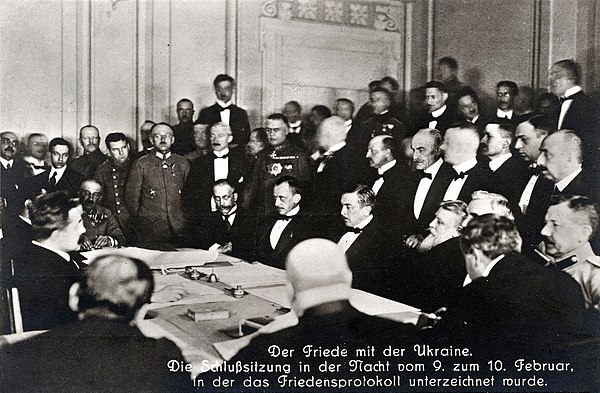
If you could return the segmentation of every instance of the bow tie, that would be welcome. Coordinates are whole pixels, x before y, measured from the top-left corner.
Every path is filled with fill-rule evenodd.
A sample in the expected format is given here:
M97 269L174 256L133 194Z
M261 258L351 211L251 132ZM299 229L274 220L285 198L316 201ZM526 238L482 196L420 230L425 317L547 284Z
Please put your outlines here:
M298 126L294 127L290 127L290 133L299 133L301 129L301 126Z
M222 156L218 156L214 154L213 153L213 158L216 159L223 159L227 158L229 153L226 154Z
M40 165L30 164L30 167L34 169L44 169L47 168L43 165Z
M293 217L294 216L278 215L278 219L276 220L290 221Z
M225 107L223 107L219 105L219 110L222 111L226 110L230 110L231 106L232 105L229 105Z
M433 116L432 112L431 114L430 112L428 115L428 121L437 121L437 117Z
M560 104L564 103L566 101L573 100L573 97L571 96L569 97L560 97Z
M541 173L542 172L541 168L536 164L538 163L531 163L528 168L529 172L533 175L537 175Z
M360 234L363 230L359 228L353 227L346 227L346 232L350 232L358 234Z
M417 173L420 179L425 178L432 179L433 177L431 173L428 173L424 171L418 171Z
M462 179L466 177L464 176L468 175L464 172L459 172L461 173L456 173L454 176L453 180Z

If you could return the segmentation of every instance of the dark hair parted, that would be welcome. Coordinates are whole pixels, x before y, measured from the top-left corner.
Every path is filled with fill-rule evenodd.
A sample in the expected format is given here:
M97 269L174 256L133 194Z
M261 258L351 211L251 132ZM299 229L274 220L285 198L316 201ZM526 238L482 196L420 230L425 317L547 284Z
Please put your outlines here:
M445 83L444 83L440 81L428 81L423 87L423 89L432 88L433 88L437 89L443 93L448 93L448 89Z
M519 88L517 84L515 82L511 81L504 80L499 82L498 82L496 87L497 89L501 87L506 87L510 90L511 94L511 95L515 96L519 94Z
M127 138L126 135L120 132L115 132L108 134L105 139L105 143L108 149L110 149L110 143L113 143L123 141L127 143L129 143Z
M56 192L41 194L33 199L29 214L32 228L33 236L35 240L43 240L49 238L54 231L62 229L68 225L68 216L70 210L79 206L79 200L71 198L66 191L58 191Z
M287 183L291 190L293 194L298 194L302 195L303 189L301 182L295 177L289 175L286 175L279 177L275 180L274 186L278 186Z
M216 76L213 82L213 85L216 89L216 87L220 82L224 82L224 81L232 83L232 85L235 85L235 80L230 76L226 74L220 74Z
M72 150L71 144L66 140L64 138L58 137L52 139L49 144L48 147L49 152L53 152L52 151L55 146L67 146L68 150L69 150L69 154L71 154Z

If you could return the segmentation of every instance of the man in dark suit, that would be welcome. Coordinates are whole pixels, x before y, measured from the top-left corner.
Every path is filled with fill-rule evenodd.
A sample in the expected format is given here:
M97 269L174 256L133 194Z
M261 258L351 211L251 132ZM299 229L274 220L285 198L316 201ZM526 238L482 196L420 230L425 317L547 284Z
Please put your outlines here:
M573 130L582 140L584 148L584 164L595 172L596 176L600 176L598 166L600 158L600 105L584 93L581 87L581 66L572 59L557 61L550 69L549 80L550 90L561 99L560 110L556 115L555 122L556 128Z
M291 176L281 176L275 182L272 193L278 215L267 216L259 226L256 234L255 255L256 260L282 269L288 253L298 243L310 237L315 229L308 213L302 209L300 204L303 191L299 180Z
M241 146L247 144L251 130L250 128L248 115L246 111L232 103L232 98L235 87L235 81L231 76L224 74L219 74L215 79L213 83L217 99L215 104L201 110L195 123L198 124L207 124L211 125L215 123L222 122L231 126L233 137L232 144Z
M48 153L48 139L45 134L37 133L33 133L28 136L27 141L26 148L20 159L28 169L31 177L39 174L48 169L47 157Z
M497 109L495 114L497 122L508 122L517 123L518 121L515 111L516 98L519 93L518 85L514 82L505 80L497 83L496 90L496 97Z
M1 219L0 228L4 228L4 224L8 221L15 220L23 207L21 194L24 181L29 174L28 169L22 161L15 159L19 149L19 141L16 135L12 132L7 131L0 133L1 146L0 149L0 215Z
M466 266L470 280L460 292L455 302L448 305L447 312L435 328L444 342L469 347L475 359L500 359L508 361L520 358L531 358L539 361L549 359L565 361L563 349L581 334L584 321L584 304L582 294L576 282L566 273L553 271L526 260L519 254L521 239L512 220L491 214L472 218L461 231L460 246L465 256Z
M82 175L86 179L92 179L99 165L103 163L107 158L101 151L99 147L100 141L100 136L98 128L92 125L86 125L80 129L80 133L79 140L84 149L84 153L70 162L71 168Z
M194 106L192 101L186 98L185 98L178 101L176 107L176 111L178 119L178 124L172 126L175 140L172 147L172 151L177 154L183 156L194 150L194 125L193 120L194 110Z
M226 179L221 179L214 182L212 195L217 209L215 212L210 212L188 219L187 228L183 234L185 246L207 249L216 249L221 253L233 255L240 258L248 259L252 258L254 235L257 223L256 217L249 214L237 204L238 194L235 188L235 183L231 183Z
M344 121L345 129L347 135L351 130L355 125L353 119L355 109L354 104L350 99L344 98L340 98L335 101L333 111L333 115L341 117Z
M370 187L358 184L354 189L348 190L341 197L342 208L341 213L345 227L334 238L345 252L348 263L353 275L353 287L359 289L386 297L390 297L389 288L389 276L388 272L395 255L394 237L390 233L389 229L379 220L373 216L372 212L376 198L374 193Z
M483 135L483 131L490 120L480 111L481 105L477 93L469 87L461 90L458 95L457 105L458 113L462 115L463 119L476 125L480 131L480 134Z
M239 147L229 148L233 139L231 127L224 123L216 123L210 127L210 142L213 153L196 159L190 166L190 172L185 184L183 192L183 209L186 216L202 215L214 210L211 200L212 194L212 186L216 180L227 179L231 184L235 184L237 189L241 189L246 163L244 151Z
M470 201L472 193L477 190L489 190L491 186L490 180L491 174L491 170L487 165L479 163L477 159L477 154L480 143L479 134L477 128L473 123L465 122L456 125L448 129L445 134L441 148L445 162L451 165L455 173L454 178L450 183L444 194L443 200L461 200L467 203Z
M288 392L298 389L287 384L283 385L276 383L283 379L290 382L295 378L309 378L319 380L333 375L337 378L355 378L360 375L343 366L334 366L337 372L333 373L325 372L319 365L325 361L322 356L306 356L302 349L309 345L311 349L331 349L338 348L348 354L327 358L327 363L333 365L347 365L351 354L355 354L357 349L375 346L373 357L369 357L369 361L385 360L381 353L391 344L395 348L412 348L418 340L415 327L374 316L369 316L355 309L349 301L353 276L344 256L336 245L330 241L322 239L309 239L299 244L290 252L286 264L286 268L292 291L292 306L299 319L298 325L274 333L259 335L230 361L247 365L256 362L270 367L291 364L290 370L277 379L279 373L265 374L260 377L269 378L269 391ZM223 377L236 379L235 384L240 387L243 380L254 374L246 372L219 374ZM291 358L271 356L278 347L293 350ZM297 366L299 361L310 368L310 373L304 373L302 368ZM382 370L377 375L383 378L389 374ZM403 360L412 357L407 353ZM251 391L265 391L257 388Z
M2 349L2 363L3 377L0 382L0 390L7 392L27 392L38 383L40 376L44 376L44 390L55 392L101 392L112 391L177 392L191 390L189 373L171 371L168 364L183 364L181 353L175 344L165 339L153 339L145 337L133 322L142 318L141 306L149 302L154 286L152 273L145 263L139 260L116 255L107 255L94 260L85 271L82 280L65 289L64 300L79 318L67 325L58 327L44 334Z
M78 249L80 236L86 231L81 218L83 210L77 199L71 199L66 192L44 193L33 200L30 216L32 227L33 241L21 255L14 257L14 285L19 291L24 330L49 329L73 321L76 316L69 308L67 299L69 288L80 276L80 265L67 254Z
M523 190L529 179L528 164L520 157L512 154L511 148L515 133L515 126L509 122L498 123L492 122L485 127L484 136L481 142L481 152L490 159L488 166L492 172L491 181L494 191L505 196L512 204L516 206Z
M437 81L430 81L424 85L425 95L425 103L428 113L420 117L415 123L415 131L426 128L436 129L441 131L443 135L449 127L456 122L457 118L455 111L447 106L446 102L448 99L448 89L444 83Z
M76 197L80 186L84 178L80 173L72 169L67 162L72 151L69 142L62 138L53 138L49 144L49 148L52 165L50 169L36 176L27 179L25 186L26 188L25 197L32 199L43 191L50 192L61 190L65 191L72 197Z

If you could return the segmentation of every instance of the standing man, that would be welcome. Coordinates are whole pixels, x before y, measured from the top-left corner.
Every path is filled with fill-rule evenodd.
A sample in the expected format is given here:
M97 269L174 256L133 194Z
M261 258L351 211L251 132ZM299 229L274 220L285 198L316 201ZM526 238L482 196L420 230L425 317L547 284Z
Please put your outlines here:
M179 123L172 126L175 140L172 147L172 151L177 154L183 156L188 153L189 153L194 149L193 134L194 134L193 125L194 106L192 101L186 98L185 98L178 101L176 107L176 111Z
M99 165L105 161L107 157L99 150L100 136L97 127L90 125L86 125L80 129L80 133L79 140L84 149L83 155L72 160L70 164L74 170L84 176L85 179L92 179Z
M447 87L444 83L437 81L430 81L424 85L425 95L425 104L428 113L416 121L416 130L427 128L436 129L441 131L443 135L449 127L456 122L457 117L454 110L448 108L447 101L449 96Z
M23 208L21 194L21 190L25 177L28 176L28 171L23 162L15 159L19 149L19 140L13 132L7 131L0 133L0 139L1 143L0 150L0 215L2 223L0 227L4 229L4 223L8 220L16 219Z
M105 141L109 154L109 158L98 167L94 177L101 185L104 191L104 197L101 202L103 206L109 209L118 222L121 230L129 242L133 242L134 238L134 233L131 220L131 215L127 207L125 197L126 187L129 177L130 170L134 160L130 157L131 151L129 143L126 136L122 133L118 132L107 134Z
M353 117L355 109L354 104L350 99L344 98L340 98L335 101L334 108L333 112L335 116L341 117L344 121L345 126L346 134L352 129L353 125Z
M289 131L287 118L280 113L270 114L266 121L266 130L270 146L259 153L254 169L251 182L246 189L243 201L245 208L263 215L273 212L272 191L274 183L278 177L286 175L292 176L302 182L308 190L312 190L312 182L314 178L314 169L310 158L305 151L290 142L288 138Z
M505 196L510 202L516 206L523 190L529 179L528 164L520 157L513 155L511 151L512 142L515 136L515 127L513 124L504 122L499 124L494 122L486 125L483 138L481 141L481 152L490 159L488 165L492 173L491 181L496 192Z
M481 105L478 96L476 92L470 88L468 88L460 91L457 96L457 106L458 114L465 120L478 126L480 133L488 123L488 119L482 115L480 109Z
M496 118L500 121L505 121L515 122L517 121L515 113L514 113L516 98L519 93L518 85L512 81L501 81L497 83L496 92L496 99L497 105Z
M27 140L27 147L22 158L30 172L30 176L38 175L48 169L46 158L48 154L48 139L45 134L37 133L32 133Z
M257 260L279 268L284 268L285 259L292 248L301 241L311 237L314 225L300 204L303 192L299 180L291 176L282 176L275 181L272 193L277 214L266 217L263 223L258 227L255 251Z
M137 157L140 157L147 154L152 152L154 148L153 142L151 136L150 137L151 130L155 123L147 119L140 127L140 137L142 144L142 150L138 152Z
M67 164L69 158L72 151L69 142L62 138L55 138L50 141L49 147L51 162L51 168L43 173L27 179L26 184L25 198L33 198L44 191L49 192L64 190L72 197L76 197L80 186L84 178L80 173L71 168L71 164Z
M549 80L550 90L560 98L560 110L555 119L555 125L557 129L567 129L572 130L582 139L584 150L584 159L585 165L593 169L597 180L599 175L598 164L600 157L600 105L584 93L581 87L581 67L574 59L567 59L556 62L550 69Z
M212 193L212 186L216 180L227 179L231 183L241 188L241 184L245 170L245 155L241 147L229 148L230 144L233 138L230 126L224 123L216 123L210 127L210 143L212 150L212 154L201 157L191 164L189 176L187 177L183 193L183 207L186 218L207 213L213 210L211 201Z
M135 222L134 226L138 240L138 244L153 248L160 247L164 245L171 246L178 242L178 238L184 225L184 221L181 206L181 195L185 181L189 171L189 162L184 158L171 152L171 147L174 140L172 127L164 122L153 125L151 135L154 145L155 152L140 158L133 164L126 190L126 202Z
M248 115L246 111L232 103L232 99L235 88L235 81L231 76L224 74L219 74L215 79L213 83L217 99L215 104L201 110L195 123L198 124L206 124L210 125L220 122L230 125L232 130L233 138L232 144L239 145L245 145L248 141L251 129L250 128Z

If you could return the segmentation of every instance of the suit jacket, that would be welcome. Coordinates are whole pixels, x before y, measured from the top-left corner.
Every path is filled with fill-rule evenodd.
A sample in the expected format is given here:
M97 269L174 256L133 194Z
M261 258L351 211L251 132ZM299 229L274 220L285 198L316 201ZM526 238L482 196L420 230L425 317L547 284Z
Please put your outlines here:
M376 196L376 200L373 210L374 217L383 222L387 223L389 230L401 233L405 233L404 229L407 222L402 216L403 212L407 211L408 198L406 194L406 186L409 181L411 175L408 168L404 167L398 160L393 167L384 172L383 177L384 181ZM377 179L369 184L372 187Z
M488 276L475 279L461 290L455 302L449 305L447 313L437 327L443 338L455 345L468 346L475 356L486 356L508 360L515 357L527 356L537 359L543 359L552 355L560 359L560 345L567 344L581 335L584 318L584 300L578 284L568 274L551 270L527 260L519 254L513 253L504 256L491 270Z
M496 171L492 172L491 179L492 191L506 197L513 206L517 206L522 193L529 180L529 175L528 164L520 157L513 154L510 158L501 165Z
M581 91L571 96L572 102L563 120L561 128L572 130L582 139L584 150L584 166L598 170L598 161L600 158L600 107L599 103ZM560 114L560 107L556 115L556 124L557 126Z
M267 216L258 227L256 234L254 253L255 259L266 264L285 270L285 259L293 247L302 241L312 237L314 226L309 214L301 209L299 213L292 218L282 233L280 238L274 250L270 242L270 237L271 231L278 219L278 216Z
M187 160L179 155L173 154L164 162L154 154L149 154L138 159L132 166L126 190L126 199L127 205L135 221L136 234L139 239L138 243L145 243L149 245L154 242L172 242L180 233L184 226L181 197L184 184L189 171L189 164Z
M458 121L458 117L452 108L447 106L446 110L438 117L434 119L430 113L421 114L415 122L415 127L412 133L414 133L421 129L425 128L429 128L429 122L433 120L437 121L436 129L440 131L444 134L447 129L452 125Z
M60 327L30 339L2 348L2 368L5 372L0 383L0 390L7 392L27 392L38 383L40 376L44 376L44 387L39 390L47 392L134 392L182 392L191 390L189 373L182 372L170 372L166 363L172 360L178 364L183 361L181 353L175 344L166 339L154 339L145 337L136 327L130 326L127 322L96 317L88 317L74 323Z
M14 266L15 271L13 285L18 288L23 318L23 325L25 330L45 330L76 320L76 314L68 307L68 294L70 286L80 278L80 271L72 261L67 261L59 255L45 248L30 243L21 256L15 257Z
M84 180L84 176L72 169L68 164L63 175L57 183L56 185L50 185L49 180L51 170L48 170L38 175L26 179L25 190L25 198L33 198L38 195L44 190L48 192L63 191L67 191L70 196L74 198L78 196L78 192L81 184Z
M99 149L99 148L92 153L88 154L85 153L79 157L72 160L69 164L71 168L82 175L86 179L92 179L99 165L103 163L107 158Z
M171 150L175 153L182 156L194 150L195 146L194 141L194 132L193 128L194 124L190 121L189 123L179 123L172 126L173 131L175 139L172 146Z
M520 214L520 211L515 210L520 218L515 221L519 227L519 231L523 240L523 246L537 246L542 240L541 231L544 225L546 215L551 197L553 192L554 186L553 182L540 175L533 189L528 207L524 215Z
M211 210L211 200L213 192L213 184L216 180L220 180L214 178L214 156L212 153L205 156L200 157L193 162L190 166L190 171L185 183L183 191L183 209L186 216L196 215L198 214L202 215ZM238 148L230 148L228 159L228 175L227 180L236 187L239 196L243 195L243 190L241 182L245 171L246 160L244 152Z
M230 126L232 130L233 136L232 144L236 144L240 146L244 145L248 142L251 132L248 115L244 109L232 104L230 108ZM221 121L220 112L220 106L216 103L211 106L202 109L199 114L195 124L208 124L210 125Z
M490 191L493 187L491 181L491 171L487 165L479 162L476 166L466 172L467 178L461 190L457 199L461 200L468 204L471 201L473 192L479 190Z
M559 194L564 195L577 195L586 196L591 199L597 203L600 202L600 191L598 188L598 183L594 179L595 174L590 170L584 170L578 174Z
M228 226L220 212L208 212L204 215L198 216L193 221L189 221L183 235L185 245L196 248L207 249L216 243L223 245L229 242L233 243L231 255L244 259L253 259L253 245L257 222L256 216L250 215L238 205L234 221L232 225Z
M3 225L6 218L10 217L15 218L23 209L23 188L26 178L30 176L29 171L22 160L13 159L13 166L9 169L4 168L4 166L0 165L0 198L4 199L5 206L0 212Z

